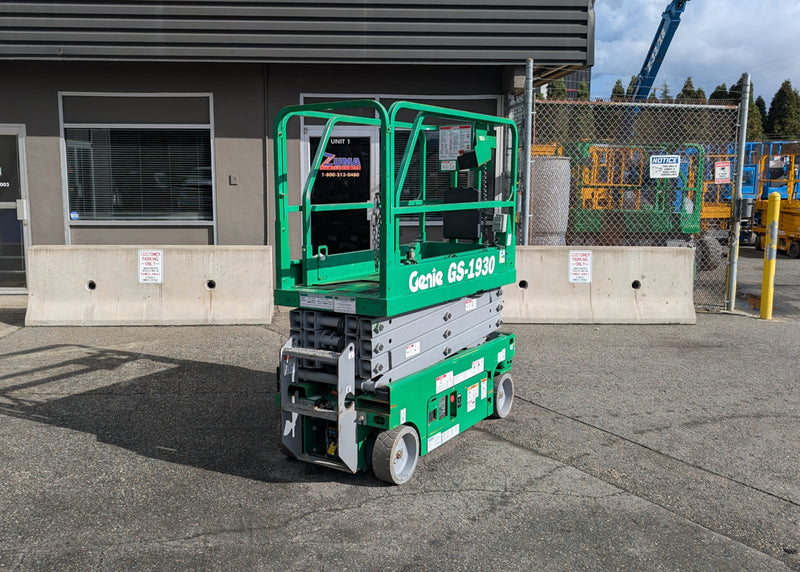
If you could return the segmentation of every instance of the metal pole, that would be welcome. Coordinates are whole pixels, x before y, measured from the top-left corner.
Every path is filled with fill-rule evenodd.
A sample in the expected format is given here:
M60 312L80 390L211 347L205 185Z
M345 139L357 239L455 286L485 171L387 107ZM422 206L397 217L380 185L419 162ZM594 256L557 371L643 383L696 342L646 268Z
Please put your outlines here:
M532 128L533 86L533 59L529 57L526 61L526 76L524 92L525 106L525 113L524 134L522 144L523 189L523 245L529 245L530 223L530 201L531 179L531 162Z
M767 232L765 238L765 252L762 285L760 318L767 320L772 319L774 287L774 280L776 265L777 243L781 198L779 192L771 192L768 199L767 218L765 223Z
M727 311L734 311L738 274L738 264L742 209L742 186L744 162L751 84L750 74L745 74L739 118L739 130L737 144L736 173L732 199L731 231L729 235L728 271L727 282L726 307Z

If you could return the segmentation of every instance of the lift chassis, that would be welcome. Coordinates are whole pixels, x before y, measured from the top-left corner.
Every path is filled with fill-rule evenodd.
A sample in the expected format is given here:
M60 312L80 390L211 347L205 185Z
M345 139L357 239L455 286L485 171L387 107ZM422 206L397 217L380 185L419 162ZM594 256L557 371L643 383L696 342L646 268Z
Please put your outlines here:
M500 332L503 286L515 281L514 209L516 202L517 133L513 122L504 118L400 101L387 109L372 99L288 107L281 111L275 123L276 257L276 303L290 307L290 336L280 353L277 400L281 411L281 442L288 455L304 461L352 473L371 468L378 479L401 485L412 477L419 459L490 415L502 419L509 414L515 393L511 373L515 344L514 335ZM311 144L308 174L297 177L288 167L290 120L299 118L301 130L313 124L321 135ZM380 142L368 153L346 136L356 126Z

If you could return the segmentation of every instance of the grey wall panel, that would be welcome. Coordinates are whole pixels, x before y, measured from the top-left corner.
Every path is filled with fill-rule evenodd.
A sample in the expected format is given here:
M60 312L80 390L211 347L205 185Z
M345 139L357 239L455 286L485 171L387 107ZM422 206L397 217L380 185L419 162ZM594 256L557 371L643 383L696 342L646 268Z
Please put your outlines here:
M62 190L58 92L129 93L211 93L214 99L215 163L219 244L265 244L268 229L275 225L265 214L267 197L265 193L266 85L265 66L256 64L159 63L106 62L0 62L0 77L5 78L0 94L0 124L26 124L30 209L30 224L33 244L65 244L65 214ZM209 244L214 241L207 227L182 228L177 231L162 227L141 227L79 226L71 226L72 241L76 244L140 244L144 242L170 244ZM199 112L209 113L192 103L180 120L197 121ZM119 122L119 117L98 106L98 118ZM174 106L168 105L162 111L153 110L152 120L170 120L160 113L174 111ZM72 105L73 119L89 119L84 108ZM172 102L163 98L149 98L159 105ZM237 184L231 185L230 175L236 175ZM118 98L123 104L129 100Z
M399 63L514 65L532 56L540 66L590 66L593 62L594 0L499 0L488 7L484 0L439 0L435 3L420 2L332 0L322 2L206 1L173 1L130 3L104 1L82 2L28 2L0 2L0 58L7 59L221 61L368 63Z

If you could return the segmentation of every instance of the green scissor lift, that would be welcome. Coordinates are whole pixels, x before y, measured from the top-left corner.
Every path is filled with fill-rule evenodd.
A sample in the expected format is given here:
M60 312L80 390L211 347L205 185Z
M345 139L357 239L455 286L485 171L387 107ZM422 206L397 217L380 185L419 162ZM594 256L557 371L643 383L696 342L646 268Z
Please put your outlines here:
M506 417L513 401L512 361L515 337L501 333L502 286L514 282L517 132L513 121L498 117L400 101L387 108L371 99L286 107L276 117L274 135L276 223L276 304L290 307L291 336L282 349L278 377L278 399L282 414L281 432L284 449L298 459L350 472L372 468L378 478L399 485L409 480L420 457L490 415ZM298 142L288 135L313 126L320 134L310 152L310 169L304 181L289 157L297 155ZM377 161L340 145L355 127L377 139ZM377 164L379 184L372 190L366 178L369 164Z

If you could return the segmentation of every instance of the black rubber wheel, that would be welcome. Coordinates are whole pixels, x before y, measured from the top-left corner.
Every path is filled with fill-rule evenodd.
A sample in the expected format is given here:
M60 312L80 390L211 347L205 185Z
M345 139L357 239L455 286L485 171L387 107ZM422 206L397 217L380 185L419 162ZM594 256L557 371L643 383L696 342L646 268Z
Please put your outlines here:
M507 417L513 404L514 396L514 386L511 374L508 372L501 376L499 380L495 382L493 399L494 403L494 410L492 417L501 419Z
M419 458L420 448L419 437L415 429L407 425L402 425L393 429L379 433L376 439L372 453L372 466L375 476L379 479L392 484L400 485L409 481L414 472Z
M787 252L788 257L794 259L800 257L800 242L793 241L795 242L790 243Z
M754 245L756 250L759 251L763 251L763 249L762 236L754 233L756 238L755 237L755 241Z

